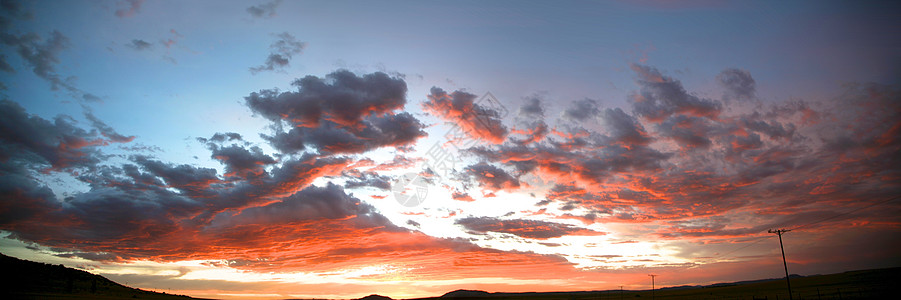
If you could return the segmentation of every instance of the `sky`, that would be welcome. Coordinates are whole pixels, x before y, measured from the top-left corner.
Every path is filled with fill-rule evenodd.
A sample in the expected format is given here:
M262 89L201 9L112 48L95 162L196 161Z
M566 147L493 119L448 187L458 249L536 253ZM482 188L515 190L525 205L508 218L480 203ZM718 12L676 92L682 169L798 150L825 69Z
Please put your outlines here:
M214 298L356 298L375 293L395 298L436 296L459 288L500 292L649 289L653 273L658 287L784 277L779 241L768 229L791 229L782 236L789 273L807 275L901 266L901 99L901 50L899 6L888 1L447 1L1 1L0 30L0 253L21 258L79 268L137 288Z

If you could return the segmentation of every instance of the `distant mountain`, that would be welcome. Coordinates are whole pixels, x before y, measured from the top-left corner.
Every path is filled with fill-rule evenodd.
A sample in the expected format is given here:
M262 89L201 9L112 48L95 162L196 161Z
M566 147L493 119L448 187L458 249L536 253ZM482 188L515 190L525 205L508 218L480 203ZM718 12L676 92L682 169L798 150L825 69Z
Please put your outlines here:
M485 291L475 290L464 290L457 290L444 294L439 298L472 298L487 297L491 295L491 294Z
M375 294L373 294L362 298L356 299L359 300L393 300L392 298Z
M0 281L0 299L25 299L48 298L85 299L101 298L106 299L177 299L181 300L192 299L191 297L146 291L132 288L119 284L99 275L95 275L85 271L69 268L62 265L55 265L28 261L0 254L0 269L4 279Z

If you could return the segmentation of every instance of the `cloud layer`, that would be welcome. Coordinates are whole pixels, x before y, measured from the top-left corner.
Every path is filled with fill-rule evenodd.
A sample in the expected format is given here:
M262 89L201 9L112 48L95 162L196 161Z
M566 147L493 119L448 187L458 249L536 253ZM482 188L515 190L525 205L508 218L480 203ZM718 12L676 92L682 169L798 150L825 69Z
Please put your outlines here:
M442 178L420 168L425 159L416 156L417 141L427 136L427 126L405 108L409 104L405 79L383 73L359 74L344 70L295 80L291 91L263 90L246 95L243 103L256 115L268 121L269 132L260 134L270 150L228 130L198 139L221 169L167 162L145 153L109 154L108 145L133 143L136 137L118 132L84 107L85 129L70 115L47 119L27 113L16 101L0 100L0 227L16 239L45 247L58 256L109 262L201 260L208 265L257 272L300 272L330 274L373 266L391 266L419 280L458 280L504 276L513 280L546 280L564 277L591 283L626 269L699 267L717 262L711 251L765 237L768 228L809 226L808 231L873 228L890 231L897 224L896 205L878 202L900 193L901 110L898 87L872 84L847 85L843 95L816 103L797 100L763 102L756 98L756 83L747 70L727 69L715 77L724 90L723 98L700 97L686 90L680 81L651 66L633 65L636 89L628 98L630 107L604 107L595 99L569 101L554 117L548 113L548 99L540 95L525 97L515 117L467 92L432 88L420 106L430 115L457 125L477 143L462 150L467 161ZM538 203L535 211L514 211L502 216L479 216L477 211L442 216L463 237L439 239L411 229L431 226L418 220L395 225L369 201L379 195L355 196L357 191L390 191L397 172L405 169L431 175L428 182L448 188L453 205L513 204L512 195L530 194ZM586 237L603 241L583 249L600 249L661 243L673 250L669 254L585 254L566 252L570 243ZM85 186L83 191L57 195L43 176L66 176ZM541 246L548 254L525 251L501 251L488 246L495 240ZM887 209L869 213L866 218L836 215L869 206L886 205ZM394 150L394 158L379 163L365 155L385 147ZM389 281L393 275L386 271L366 278ZM745 258L746 265L768 265L759 258Z

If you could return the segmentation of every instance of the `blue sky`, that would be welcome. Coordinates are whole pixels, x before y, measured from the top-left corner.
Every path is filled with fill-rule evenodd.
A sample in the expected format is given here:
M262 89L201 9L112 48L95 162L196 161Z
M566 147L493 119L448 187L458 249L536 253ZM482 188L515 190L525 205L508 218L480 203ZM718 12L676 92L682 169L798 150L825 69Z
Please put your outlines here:
M540 280L575 289L611 288L631 281L640 289L647 271L675 275L688 265L708 272L662 282L673 285L779 276L778 262L762 258L773 249L748 246L740 256L717 256L766 238L765 226L799 226L877 203L886 209L837 219L799 238L812 246L796 250L816 258L789 263L799 273L821 273L899 264L899 257L888 250L897 240L875 242L867 237L899 233L898 203L882 202L899 191L898 94L901 39L897 39L897 5L890 2L810 1L214 1L4 1L2 96L9 120L2 141L4 186L0 226L5 254L80 267L155 290L183 284L183 293L224 298L227 294L326 297L357 297L379 288L397 297L432 295L481 283L485 289L519 291L551 289ZM152 250L182 241L213 245L222 235L197 233L219 230L286 207L306 222L289 228L316 233L302 253L332 253L329 247L363 239L378 245L340 262L276 270L260 264L209 263L272 258L294 267L306 262L279 256L262 240L223 253L199 249L176 253ZM523 265L499 263L475 275L451 267L446 278L433 277L448 249L460 249L458 261L491 261L499 253L558 269L569 278L536 277ZM110 234L93 226L160 225L137 252L103 246L136 233ZM426 178L428 196L420 206L401 206L393 189L407 173ZM424 244L431 258L392 265L373 256L373 250ZM871 242L875 254L859 260L834 259L842 253L822 248ZM428 151L438 144L460 160L442 176L434 177L435 160ZM288 281L267 271L299 280L354 286L343 293L284 285ZM289 193L233 200L243 188L275 189L297 183ZM360 107L330 104L329 90L362 96ZM252 93L270 90L283 95L261 105L248 100ZM325 85L318 93L291 85L293 81L306 77ZM836 228L861 233L830 242L820 239ZM285 179L295 162L323 167ZM33 227L40 218L83 235ZM328 211L306 202L338 194ZM245 153L255 167L240 165L224 149ZM392 94L395 83L404 85L403 100L369 95ZM142 203L166 212L140 214L128 209ZM468 142L447 139L445 132L463 128ZM314 124L299 121L315 108L325 112ZM337 131L353 135L353 150L332 135ZM154 187L140 187L142 180L130 167L160 183ZM385 255L403 263L413 254L386 251ZM91 215L105 211L135 217L122 219ZM472 114L489 115L488 129L482 128ZM241 139L216 139L216 133L238 133ZM346 225L370 217L377 226ZM335 79L353 73L359 86ZM481 100L489 92L499 102L494 107ZM352 128L376 128L378 138ZM273 216L268 230L286 225ZM124 201L116 207L103 206L104 201ZM339 229L317 231L320 223ZM73 145L73 136L91 143ZM363 208L347 211L347 202ZM110 195L142 195L109 199Z

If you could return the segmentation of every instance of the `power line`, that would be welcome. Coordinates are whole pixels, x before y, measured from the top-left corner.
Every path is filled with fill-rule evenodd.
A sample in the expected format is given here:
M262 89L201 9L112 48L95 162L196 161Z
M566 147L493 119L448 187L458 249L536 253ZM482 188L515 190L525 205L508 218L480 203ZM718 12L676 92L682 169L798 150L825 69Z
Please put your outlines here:
M901 196L896 196L886 200L873 203L869 205L848 211L812 222L808 223L789 229L787 231L796 230L820 223L843 216L851 214L866 209L891 202L895 200L901 199ZM725 257L725 256L744 249L763 241L772 236L764 236L760 237L757 237L757 241L740 247L725 253L718 255L713 256L703 260L710 260Z
M795 230L827 221L833 219L850 214L866 209L879 205L881 205L901 198L901 196L896 196L886 200L878 202L862 207L849 211L842 213L829 217L813 222L809 223L790 229L791 230Z
M901 195L882 201L876 202L866 206L858 208L822 219L808 223L789 229L779 229L785 232L803 228L820 223L843 216L847 215L876 206L888 203L896 200L901 199ZM742 250L757 244L773 236L758 236L754 242L742 246L730 251L703 259L697 261L708 261L720 258L724 258L731 254ZM783 258L787 281L790 286L788 279L787 264L784 257L784 247L783 249ZM654 287L653 276L652 277L652 298L653 296L653 291ZM627 284L628 285L632 285L642 280L638 280ZM780 236L780 247L782 248L781 234ZM622 286L620 286L621 294L622 292ZM685 269L689 267L681 267Z

